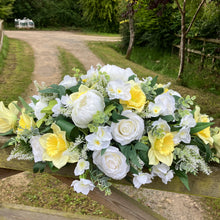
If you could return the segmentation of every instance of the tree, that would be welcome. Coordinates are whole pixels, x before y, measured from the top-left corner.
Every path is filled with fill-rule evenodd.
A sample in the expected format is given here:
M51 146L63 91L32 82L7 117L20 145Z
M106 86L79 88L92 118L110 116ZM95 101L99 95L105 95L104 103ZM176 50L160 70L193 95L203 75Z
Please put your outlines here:
M189 24L187 29L186 26L186 20L185 22L186 16L186 6L187 0L183 0L182 2L182 6L181 7L180 0L175 0L176 3L178 8L181 15L181 34L180 51L180 65L178 75L178 79L182 79L182 76L184 68L185 52L185 46L186 36L190 30L202 6L205 2L207 0L201 0L200 4L199 4L195 13L192 18L191 22Z
M13 4L15 0L1 0L0 3L0 19L4 19L11 15L12 13Z
M119 0L79 0L79 4L83 14L83 18L87 21L91 29L91 25L94 30L95 28L95 31L114 32L118 32L119 25L118 14L118 9Z
M126 59L130 59L131 54L134 42L135 37L134 26L134 15L136 11L135 8L134 8L137 3L137 0L132 0L130 1L128 0L128 1L126 8L127 8L126 12L121 15L125 18L129 17L128 18L129 22L129 30L130 36L129 43L126 54Z

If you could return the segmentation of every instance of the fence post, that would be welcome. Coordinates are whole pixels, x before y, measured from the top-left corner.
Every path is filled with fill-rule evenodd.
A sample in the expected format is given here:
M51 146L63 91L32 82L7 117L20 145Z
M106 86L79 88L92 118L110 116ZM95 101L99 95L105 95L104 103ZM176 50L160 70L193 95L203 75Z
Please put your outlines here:
M206 42L204 39L203 43L203 47L201 53L201 71L204 67L205 53L205 46Z

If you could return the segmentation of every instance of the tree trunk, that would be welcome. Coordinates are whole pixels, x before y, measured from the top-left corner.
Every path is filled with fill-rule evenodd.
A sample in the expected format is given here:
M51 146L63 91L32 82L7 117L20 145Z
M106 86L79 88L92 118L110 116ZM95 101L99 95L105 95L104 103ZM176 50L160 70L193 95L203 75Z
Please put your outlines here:
M184 69L185 53L185 36L186 38L185 33L185 11L183 11L183 13L181 15L181 35L180 50L180 64L178 76L178 79L182 79L182 74Z
M129 28L130 36L129 45L126 53L126 57L124 58L129 59L130 59L131 54L134 42L135 35L134 30L134 22L133 15L130 15L129 18Z

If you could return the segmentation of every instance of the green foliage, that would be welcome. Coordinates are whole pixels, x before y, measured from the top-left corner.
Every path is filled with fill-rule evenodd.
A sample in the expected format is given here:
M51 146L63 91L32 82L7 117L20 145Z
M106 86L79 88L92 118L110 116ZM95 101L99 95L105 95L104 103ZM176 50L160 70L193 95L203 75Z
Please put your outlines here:
M118 32L119 25L118 16L118 6L119 0L79 0L79 4L82 11L83 17L84 19L92 30L100 32Z
M12 10L13 4L15 0L1 0L0 3L0 19L5 19L11 15L12 14Z
M63 27L67 26L80 27L82 26L81 13L79 9L78 2L78 0L40 0L42 1L36 0L28 0L24 2L23 0L15 0L13 12L13 17L22 19L23 17L27 17L31 19L35 22L36 27L42 28L43 27ZM13 20L9 20L9 22L12 21Z
M220 36L220 10L216 2L208 2L203 8L200 13L200 17L197 19L192 27L191 31L189 33L190 36L197 37L195 36L210 38L219 38Z

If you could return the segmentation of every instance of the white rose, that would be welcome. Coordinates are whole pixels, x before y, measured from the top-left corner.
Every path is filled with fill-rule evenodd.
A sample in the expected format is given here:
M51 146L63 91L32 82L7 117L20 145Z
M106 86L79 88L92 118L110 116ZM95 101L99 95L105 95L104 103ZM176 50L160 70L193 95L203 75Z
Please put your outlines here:
M104 66L100 69L101 72L105 72L110 76L110 80L113 81L117 80L121 80L125 82L128 81L129 77L133 75L135 75L136 76L130 68L123 69L117 66L113 65L110 65L108 64Z
M89 90L85 93L81 94L79 98L74 101L74 105L71 116L73 121L75 125L81 128L87 128L88 124L93 120L93 115L97 113L97 111L103 111L105 106L104 99L102 95L97 91L93 90Z
M75 77L72 77L68 75L64 76L63 82L62 80L59 84L60 85L61 85L65 87L67 89L72 87L76 85L77 85L77 81Z
M34 156L34 159L35 163L41 161L43 161L43 157L44 149L41 145L39 141L39 140L41 136L32 136L30 140L30 143L32 148L32 152Z
M93 161L101 171L105 173L107 176L112 178L113 179L120 180L124 178L127 174L130 168L126 161L126 157L120 152L118 148L111 146L107 148L107 149L103 155L101 155L101 151L94 151L93 154Z
M128 119L123 119L118 122L119 123L113 123L111 124L111 128L113 139L122 145L126 145L135 140L139 140L142 136L144 131L144 121L141 117L129 110L127 110L122 112L122 115L128 117Z

